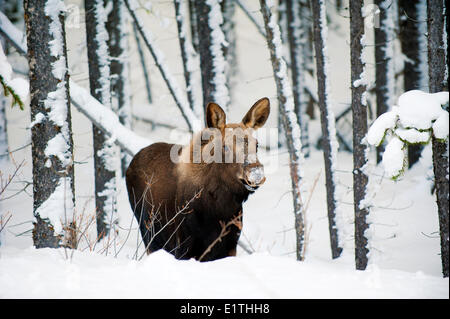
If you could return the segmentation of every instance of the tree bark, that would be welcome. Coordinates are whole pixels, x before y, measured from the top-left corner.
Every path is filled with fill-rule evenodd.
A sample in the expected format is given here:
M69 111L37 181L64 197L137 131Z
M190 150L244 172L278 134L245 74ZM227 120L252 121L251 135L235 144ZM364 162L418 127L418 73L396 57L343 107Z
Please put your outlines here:
M365 64L362 59L364 32L364 19L362 15L362 2L358 1L350 1L350 23L351 69L352 110L353 120L353 183L354 201L355 223L355 255L356 269L363 270L366 268L368 261L368 240L364 233L369 227L366 220L369 210L361 204L366 195L368 181L368 177L363 169L367 162L366 154L367 150L367 143L363 140L367 132L367 106L365 98L366 86L364 79L364 73Z
M33 232L33 241L36 248L55 247L76 247L76 237L74 231L74 174L72 156L73 145L71 129L67 61L64 24L64 5L63 1L52 2L59 7L45 9L49 4L47 0L25 0L24 5L29 67L31 124L33 176L33 213L35 217Z
M150 105L152 102L152 95L150 82L150 78L148 72L147 66L146 65L144 51L143 53L141 42L139 38L139 34L135 23L132 23L133 27L133 31L136 43L136 46L139 54L139 58L144 77L146 90L147 94L147 100Z
M92 96L98 100L104 105L111 109L110 66L108 58L107 33L105 26L106 20L103 4L103 0L85 0L86 37L87 43L90 90ZM111 225L117 214L116 201L116 185L115 162L117 159L116 149L100 129L93 125L94 168L95 170L95 198L96 210L97 232L98 240L107 236L112 226Z
M190 107L199 118L203 113L202 108L198 100L197 102L195 91L196 83L195 79L193 75L193 67L195 63L193 48L189 42L189 40L187 37L187 21L185 20L186 14L186 9L182 1L183 0L174 0L175 14L177 23L179 44L180 44L180 50L183 63L184 78L185 80L187 95Z
M427 0L428 32L428 54L429 80L430 92L433 93L448 90L448 85L446 57L446 47L444 47L444 36L446 36L444 28L448 27L448 20L446 26L444 21L446 16L446 6L443 0ZM441 245L442 272L444 277L449 277L449 176L448 141L439 141L433 135L432 139L433 165L435 180L435 186L438 210Z
M375 69L376 85L375 89L376 95L376 116L378 118L382 114L388 111L390 107L393 107L395 99L395 78L394 55L394 44L396 36L395 27L397 13L397 9L394 2L389 0L376 0L375 3L380 10L379 17L380 21L380 25L374 27L375 39ZM376 149L376 155L377 163L381 162L383 151L384 153L384 145L382 144Z
M287 66L282 56L280 31L278 25L275 21L265 0L260 0L261 11L264 19L265 32L270 53L273 71L276 84L279 110L281 116L289 154L290 162L290 170L295 221L296 243L296 248L297 260L304 260L305 256L305 221L304 216L305 212L301 194L301 182L302 174L300 168L301 162L303 158L301 143L301 133L295 113L291 87L290 87L287 75Z
M304 14L302 15L305 11L304 5L297 0L286 0L287 32L289 44L289 48L291 68L291 75L293 87L293 94L295 106L295 110L301 130L303 152L305 157L309 157L310 150L308 138L308 131L309 117L306 111L309 99L305 86L306 61L303 54L308 40L308 23Z
M207 1L196 1L197 26L198 38L198 50L200 58L200 65L202 81L203 97L203 104L205 108L209 102L214 102L226 109L228 108L229 99L225 70L225 63L222 48L222 43L224 39L224 35L220 28L222 21L220 6L217 0L211 0ZM212 16L214 12L214 19Z
M112 4L112 9L109 14L106 26L109 38L108 43L108 47L110 55L111 95L112 109L116 111L119 117L119 121L127 128L131 128L131 101L129 83L128 44L128 36L126 18L125 6L121 0L109 0ZM121 169L123 177L132 158L125 152L121 151L120 157L121 161Z
M327 200L329 229L331 249L333 259L340 256L342 249L339 245L338 234L338 230L336 224L336 214L337 208L335 167L337 159L337 145L335 125L335 118L331 108L329 94L328 66L328 55L324 36L327 32L325 5L323 0L311 1L313 14L314 34L314 41L316 57L319 105L322 131L322 145L324 157L326 180Z
M420 90L427 90L428 86L426 82L427 74L424 74L426 70L426 56L421 51L427 50L420 44L426 40L425 35L421 29L421 25L425 24L426 17L422 17L420 11L422 6L426 6L426 0L415 0L417 1L399 0L399 35L402 52L407 58L404 63L403 77L404 91L419 89ZM408 146L408 166L410 167L416 163L419 159L424 146L419 144Z

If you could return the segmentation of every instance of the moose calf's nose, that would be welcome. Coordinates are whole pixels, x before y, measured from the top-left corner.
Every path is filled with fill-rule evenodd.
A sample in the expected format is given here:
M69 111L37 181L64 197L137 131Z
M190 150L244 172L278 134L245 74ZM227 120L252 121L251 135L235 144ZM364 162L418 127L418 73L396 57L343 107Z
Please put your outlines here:
M253 166L249 168L249 171L247 175L247 181L252 184L255 185L259 185L263 183L264 183L265 179L263 166L261 165L256 165L258 166Z

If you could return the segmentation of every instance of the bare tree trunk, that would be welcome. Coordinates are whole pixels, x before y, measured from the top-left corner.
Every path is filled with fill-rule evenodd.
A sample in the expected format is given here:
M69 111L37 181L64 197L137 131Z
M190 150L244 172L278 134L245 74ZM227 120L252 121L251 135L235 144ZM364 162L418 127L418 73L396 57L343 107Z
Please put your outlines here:
M150 78L148 72L147 66L146 65L144 51L143 53L141 42L139 38L139 34L135 23L132 23L133 27L133 31L135 38L137 48L141 65L141 68L143 72L144 77L148 103L151 104L152 102L152 95L150 82Z
M238 64L238 60L236 42L236 34L234 18L235 14L236 5L234 0L222 0L221 5L221 9L223 18L223 22L221 28L224 34L226 44L223 45L223 55L226 62L225 69L225 73L227 82L227 86L230 97L230 103L233 102L234 95L233 94L236 83L235 78L238 72L237 68Z
M301 163L303 159L301 140L301 133L295 113L291 87L290 87L287 75L287 67L282 55L281 40L280 31L275 19L272 15L268 6L266 0L260 0L261 10L264 20L267 42L270 52L273 71L276 84L279 108L279 113L281 114L284 131L290 159L290 170L295 221L296 243L296 248L297 260L304 260L305 254L305 224L304 215L305 213L300 190L302 174L300 168Z
M387 0L376 0L375 3L379 8L380 25L374 28L375 38L375 47L376 85L375 89L376 93L376 118L388 111L389 108L394 106L395 100L395 78L394 55L394 43L397 35L396 31L397 25L397 9L395 1ZM382 143L377 149L377 164L381 161L384 150L384 146Z
M225 61L223 55L222 46L225 39L221 27L223 20L219 3L217 0L209 0L207 1L198 1L195 3L197 16L197 26L199 46L198 50L200 58L200 65L202 78L203 98L203 102L204 108L210 102L214 102L226 109L228 108L229 98L225 70Z
M33 233L33 241L36 248L52 247L76 247L76 237L74 233L74 178L72 149L73 149L70 115L69 93L64 22L64 0L57 1L37 0L24 0L29 66L31 123L33 174L33 212L35 219Z
M448 90L448 85L446 55L447 48L444 45L446 38L445 28L448 27L448 19L446 27L445 23L446 11L446 6L443 0L427 1L428 6L427 10L428 20L428 54L429 76L430 92L433 93ZM438 211L441 242L441 255L443 276L448 278L449 274L449 176L448 141L439 141L433 135L432 140L433 164Z
M356 269L363 270L366 268L368 261L368 253L369 251L367 247L368 241L364 233L369 227L367 223L366 218L369 213L369 209L362 204L367 192L368 177L363 169L367 162L366 152L368 147L367 142L363 140L367 132L367 103L365 98L366 90L366 85L364 77L364 72L365 64L362 59L364 43L364 20L362 14L362 2L358 1L350 1L350 28L351 62L351 76L353 127L353 183L354 201L355 223L355 255Z
M189 9L190 29L192 44L194 49L198 54L199 50L199 41L198 37L197 18L197 11L196 6L195 4L196 0L187 0L189 5Z
M426 17L422 16L421 11L426 11L426 0L411 1L405 0L399 0L400 29L399 34L402 52L406 57L404 64L403 76L404 92L415 89L426 90L428 89L426 66L427 61L426 56L422 51L426 52L426 48L423 48L421 44L426 41L425 30L421 30L426 21ZM423 146L418 144L408 146L408 166L410 167L418 161L422 152Z
M168 88L188 127L190 131L196 131L200 129L200 125L199 120L190 108L187 100L183 94L169 70L166 63L165 58L161 51L156 48L151 34L144 26L140 18L137 16L136 11L139 5L136 0L123 0L145 44L149 50L160 72L163 79L167 85Z
M111 107L110 71L109 54L107 43L108 37L105 25L107 19L105 10L103 6L103 0L85 0L86 30L90 87L91 95L110 109ZM107 236L112 227L111 223L117 218L116 197L116 166L117 156L115 147L100 129L93 125L94 166L95 172L95 199L97 219L97 234L99 240Z
M126 19L126 8L122 1L118 0L109 0L112 4L112 9L109 14L106 26L109 38L108 43L108 47L110 55L111 95L112 109L116 111L119 117L119 121L127 128L131 128L131 101L129 83L128 42L128 35ZM127 168L132 158L126 152L122 150L120 155L122 176L124 176Z
M8 153L8 140L7 127L6 110L7 100L5 96L4 97L3 92L1 93L0 94L0 164L2 161L7 162L9 158Z
M182 0L174 0L175 12L178 30L178 35L180 46L180 50L183 63L184 76L185 80L187 95L190 107L198 117L201 117L203 113L203 108L196 97L195 86L196 88L196 82L193 74L195 62L194 53L193 48L189 42L187 35L186 7L184 5Z
M302 144L305 157L309 157L310 151L308 137L308 127L309 117L306 112L308 104L309 97L305 88L305 73L306 72L305 60L303 56L308 39L308 28L306 28L307 22L303 20L302 12L301 3L297 0L286 0L287 29L291 67L291 75L293 87L293 95L298 122L300 126L302 134Z
M311 2L312 6L314 29L314 40L316 56L318 86L319 106L321 118L322 137L322 142L324 157L326 178L327 200L329 229L332 258L336 258L340 256L342 249L339 245L338 234L338 230L336 224L337 198L336 193L336 177L335 170L337 158L337 150L338 144L336 139L335 118L331 108L329 92L330 90L328 76L329 69L328 52L326 44L326 36L327 32L325 4L323 0Z

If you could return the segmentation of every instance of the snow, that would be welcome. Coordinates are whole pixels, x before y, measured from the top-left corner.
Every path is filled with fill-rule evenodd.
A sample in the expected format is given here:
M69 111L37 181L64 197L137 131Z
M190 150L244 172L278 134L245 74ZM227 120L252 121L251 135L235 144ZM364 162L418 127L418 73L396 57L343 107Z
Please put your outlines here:
M401 95L398 100L399 110L399 118L403 127L412 127L423 130L428 129L432 126L432 121L436 120L443 112L441 105L448 103L449 96L449 92L429 93L417 90L411 90Z
M385 151L382 158L382 163L388 176L396 177L400 174L404 167L405 157L405 145L399 138L394 136L391 140L386 146Z
M69 259L65 259L62 250L42 249L38 250L30 248L24 251L12 250L5 250L0 260L2 289L0 289L0 298L97 298L99 295L104 298L279 298L445 298L448 281L419 272L409 273L393 270L384 271L374 266L363 272L356 272L336 264L330 274L328 262L317 260L301 263L281 257L277 257L262 253L206 263L200 263L194 260L178 261L166 252L160 251L144 258L141 262L86 253L77 252ZM106 285L109 289L100 289Z
M376 146L380 144L387 133L394 135L386 147L383 157L383 165L388 176L395 178L399 176L404 169L405 161L404 154L405 144L428 143L432 134L438 139L444 140L448 138L449 130L449 113L441 107L449 102L449 92L428 93L418 90L413 90L403 93L398 99L397 106L393 106L391 110L379 116L374 122L370 128L367 135L367 139L369 143Z
M88 118L101 128L109 132L114 132L114 136L111 136L111 141L114 141L120 145L122 149L131 155L133 155L143 148L151 144L151 140L142 137L128 129L120 123L118 117L112 110L107 108L90 95L88 91L71 80L69 82L72 102L75 104L79 111L86 115Z
M441 114L436 120L433 124L432 127L433 133L436 138L439 139L444 140L442 139L447 139L449 135L449 114L448 112L444 110Z
M11 88L19 97L23 103L27 99L29 91L29 85L28 81L19 77L13 77L12 68L5 55L1 43L0 44L0 76L5 85Z
M398 117L398 108L396 108L391 111L386 112L380 115L376 120L371 126L368 131L367 136L368 143L372 145L379 146L383 140L385 136L387 130L394 128Z
M22 48L26 49L23 51L26 52L27 46L26 39L27 41L25 34L18 29L13 25L2 11L0 11L0 29L3 34L11 40L15 47Z
M56 234L60 234L63 232L63 228L68 226L73 219L74 204L71 186L71 179L68 177L61 177L58 181L56 188L46 201L45 201L37 208L35 213L43 219L48 218L53 226Z

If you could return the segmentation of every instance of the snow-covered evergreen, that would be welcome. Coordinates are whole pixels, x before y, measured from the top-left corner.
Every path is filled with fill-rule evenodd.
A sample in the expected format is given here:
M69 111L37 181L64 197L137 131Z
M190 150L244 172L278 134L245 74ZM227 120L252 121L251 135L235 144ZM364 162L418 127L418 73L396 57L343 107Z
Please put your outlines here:
M418 90L412 90L402 94L398 99L397 105L393 106L391 111L385 113L376 119L370 128L367 135L367 139L370 144L376 146L380 144L386 137L390 139L387 145L384 153L382 162L387 175L392 178L398 178L404 171L406 162L405 153L406 146L409 144L426 144L430 142L432 136L444 141L448 139L449 129L449 113L442 107L449 102L449 92L428 93Z

